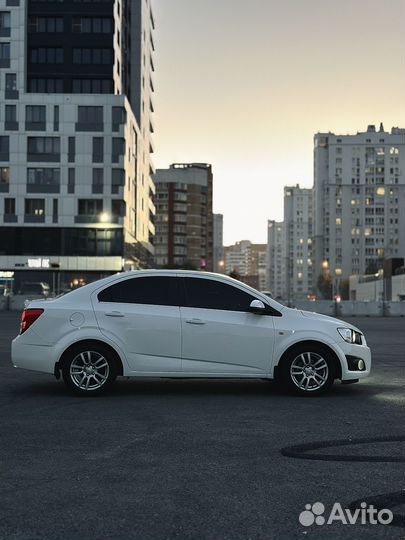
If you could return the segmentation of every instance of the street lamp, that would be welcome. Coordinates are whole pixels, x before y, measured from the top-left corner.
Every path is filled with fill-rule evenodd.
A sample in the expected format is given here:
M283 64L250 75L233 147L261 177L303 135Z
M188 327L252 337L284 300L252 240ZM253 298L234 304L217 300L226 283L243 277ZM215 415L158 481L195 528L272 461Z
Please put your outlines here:
M99 216L99 221L102 223L106 223L110 221L110 217L109 213L105 212L101 212Z

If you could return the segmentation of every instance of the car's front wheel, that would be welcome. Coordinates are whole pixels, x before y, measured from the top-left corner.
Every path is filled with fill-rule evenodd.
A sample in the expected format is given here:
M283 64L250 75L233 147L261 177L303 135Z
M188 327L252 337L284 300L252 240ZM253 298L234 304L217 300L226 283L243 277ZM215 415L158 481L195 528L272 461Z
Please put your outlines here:
M280 368L281 382L291 391L303 395L318 395L329 390L333 384L335 376L335 366L331 354L327 349L320 346L310 345L302 345L295 348L288 352L284 358Z
M117 374L116 364L109 351L98 345L87 345L72 349L62 363L62 373L64 381L69 388L77 394L91 396L102 394L109 390L116 378Z

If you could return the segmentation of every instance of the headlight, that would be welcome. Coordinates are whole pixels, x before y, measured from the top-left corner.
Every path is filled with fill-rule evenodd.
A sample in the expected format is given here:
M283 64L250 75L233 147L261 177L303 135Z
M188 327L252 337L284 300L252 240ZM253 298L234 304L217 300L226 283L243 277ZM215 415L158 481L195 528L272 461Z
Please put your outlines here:
M354 344L358 344L361 345L362 343L362 335L361 333L356 331L349 328L338 328L337 330L341 336L346 342Z

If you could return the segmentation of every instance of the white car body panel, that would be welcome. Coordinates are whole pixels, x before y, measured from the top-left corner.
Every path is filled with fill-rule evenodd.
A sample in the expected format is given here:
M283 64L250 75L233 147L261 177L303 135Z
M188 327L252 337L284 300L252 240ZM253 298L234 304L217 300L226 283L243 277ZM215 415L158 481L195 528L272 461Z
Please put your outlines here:
M181 307L183 371L187 373L210 373L219 375L224 374L238 376L246 374L253 376L268 376L273 352L274 332L273 317L241 312L235 312L185 307Z
M112 342L117 343L121 349L125 350L129 366L130 372L181 372L182 368L181 361L181 335L180 308L175 306L161 306L134 304L98 302L93 292L92 300L100 332ZM108 316L115 312L124 316Z
M29 308L43 308L44 312L29 329L12 341L12 363L16 367L54 374L56 364L69 346L84 340L97 340L110 345L121 358L124 376L215 377L272 378L276 367L288 348L303 341L317 341L333 350L340 362L343 381L364 378L369 374L371 365L371 353L366 344L358 345L346 343L336 330L340 327L358 329L347 323L327 316L287 308L244 284L221 275L189 271L166 271L151 270L122 273L100 280L59 298L50 300L34 300L29 304ZM188 276L221 281L241 289L276 310L282 316L273 316L242 312L186 307L99 302L96 296L99 291L111 284L130 277L151 276L164 276L170 274L180 278ZM345 355L352 355L364 360L367 368L363 371L349 371ZM107 317L106 312L120 312L124 317ZM187 320L199 319L205 324L188 324Z

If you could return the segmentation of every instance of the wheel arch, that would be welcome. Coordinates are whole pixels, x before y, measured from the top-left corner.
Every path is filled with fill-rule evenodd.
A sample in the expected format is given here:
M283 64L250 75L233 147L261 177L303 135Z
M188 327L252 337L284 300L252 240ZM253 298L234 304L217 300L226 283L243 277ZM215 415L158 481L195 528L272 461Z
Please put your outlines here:
M299 349L303 346L315 347L327 351L331 358L334 364L335 370L335 378L340 379L342 376L342 367L340 359L336 352L331 347L331 346L323 342L316 340L303 340L295 343L289 346L281 355L277 363L274 367L274 378L277 378L280 368L282 364L289 356L295 349Z
M84 339L73 343L66 348L55 365L55 376L59 378L61 369L63 364L69 356L69 354L80 346L92 346L96 345L101 346L109 351L114 359L116 364L117 370L117 375L122 376L124 371L123 368L123 363L120 355L114 347L102 340L98 339Z

